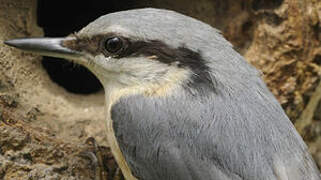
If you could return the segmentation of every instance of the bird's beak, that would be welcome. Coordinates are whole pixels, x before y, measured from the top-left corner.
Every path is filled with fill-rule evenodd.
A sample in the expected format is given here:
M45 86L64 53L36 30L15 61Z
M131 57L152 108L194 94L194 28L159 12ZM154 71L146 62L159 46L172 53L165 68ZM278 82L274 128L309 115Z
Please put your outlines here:
M72 37L68 37L66 38L23 38L8 40L4 42L7 45L18 48L23 50L37 53L41 55L54 57L70 59L76 60L79 59L82 54L80 52L67 48L62 45L64 41L74 40L73 39Z

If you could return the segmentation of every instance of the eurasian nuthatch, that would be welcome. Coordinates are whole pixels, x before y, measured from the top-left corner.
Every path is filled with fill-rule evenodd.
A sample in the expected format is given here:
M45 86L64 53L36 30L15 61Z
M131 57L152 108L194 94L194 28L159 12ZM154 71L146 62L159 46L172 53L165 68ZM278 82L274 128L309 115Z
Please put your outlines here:
M86 67L95 74L104 86L107 112L106 116L107 136L113 153L126 179L159 180L320 180L320 173L310 155L305 144L278 102L265 85L256 69L247 63L244 59L218 31L210 26L192 18L172 11L148 8L118 12L100 17L77 33L64 38L37 38L17 39L6 41L7 45L49 56L59 57L69 59Z

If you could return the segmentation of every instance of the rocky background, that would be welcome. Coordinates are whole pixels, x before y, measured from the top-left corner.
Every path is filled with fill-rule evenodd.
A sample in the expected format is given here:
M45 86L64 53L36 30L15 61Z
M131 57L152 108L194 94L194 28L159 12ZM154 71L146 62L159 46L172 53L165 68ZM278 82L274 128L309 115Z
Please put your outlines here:
M39 179L123 179L111 155L104 135L103 120L103 91L85 95L70 93L53 81L48 75L41 62L41 57L5 46L2 41L7 39L21 37L42 36L45 32L37 25L37 0L0 0L0 179L10 180L23 179L34 180ZM117 1L109 1L114 5L121 2L120 10L138 7L155 7L175 10L204 21L221 30L225 37L232 42L238 51L245 56L248 61L261 70L262 76L306 142L317 163L321 167L321 51L320 43L321 35L321 0L201 0L188 2L184 0L159 0Z

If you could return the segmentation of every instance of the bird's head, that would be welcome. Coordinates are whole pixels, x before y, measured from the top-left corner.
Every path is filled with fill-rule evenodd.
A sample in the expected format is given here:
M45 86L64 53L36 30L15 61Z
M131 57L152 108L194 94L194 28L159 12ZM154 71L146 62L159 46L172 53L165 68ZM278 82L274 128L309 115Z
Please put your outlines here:
M229 54L223 50L227 48L231 49L230 44L220 35L218 31L208 25L187 16L172 11L155 9L148 8L118 12L103 16L94 21L80 31L64 38L29 38L8 40L5 43L11 46L49 56L64 58L73 60L75 63L82 64L94 73L102 83L105 88L127 89L152 94L161 94L177 87L187 86L195 88L206 87L212 88L213 83L211 75L212 67L208 63L217 56L219 60L228 58ZM229 68L227 64L221 68L219 63L216 68L220 69ZM230 63L231 67L235 66Z

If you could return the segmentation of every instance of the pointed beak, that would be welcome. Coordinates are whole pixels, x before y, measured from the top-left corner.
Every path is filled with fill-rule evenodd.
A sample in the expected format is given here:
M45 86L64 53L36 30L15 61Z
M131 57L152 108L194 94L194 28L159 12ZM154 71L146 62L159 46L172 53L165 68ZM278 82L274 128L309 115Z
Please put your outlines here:
M82 54L82 53L65 47L61 44L65 41L73 40L73 38L69 37L66 38L23 38L8 40L4 42L7 45L18 48L23 50L37 53L41 55L54 57L70 59L77 60Z

